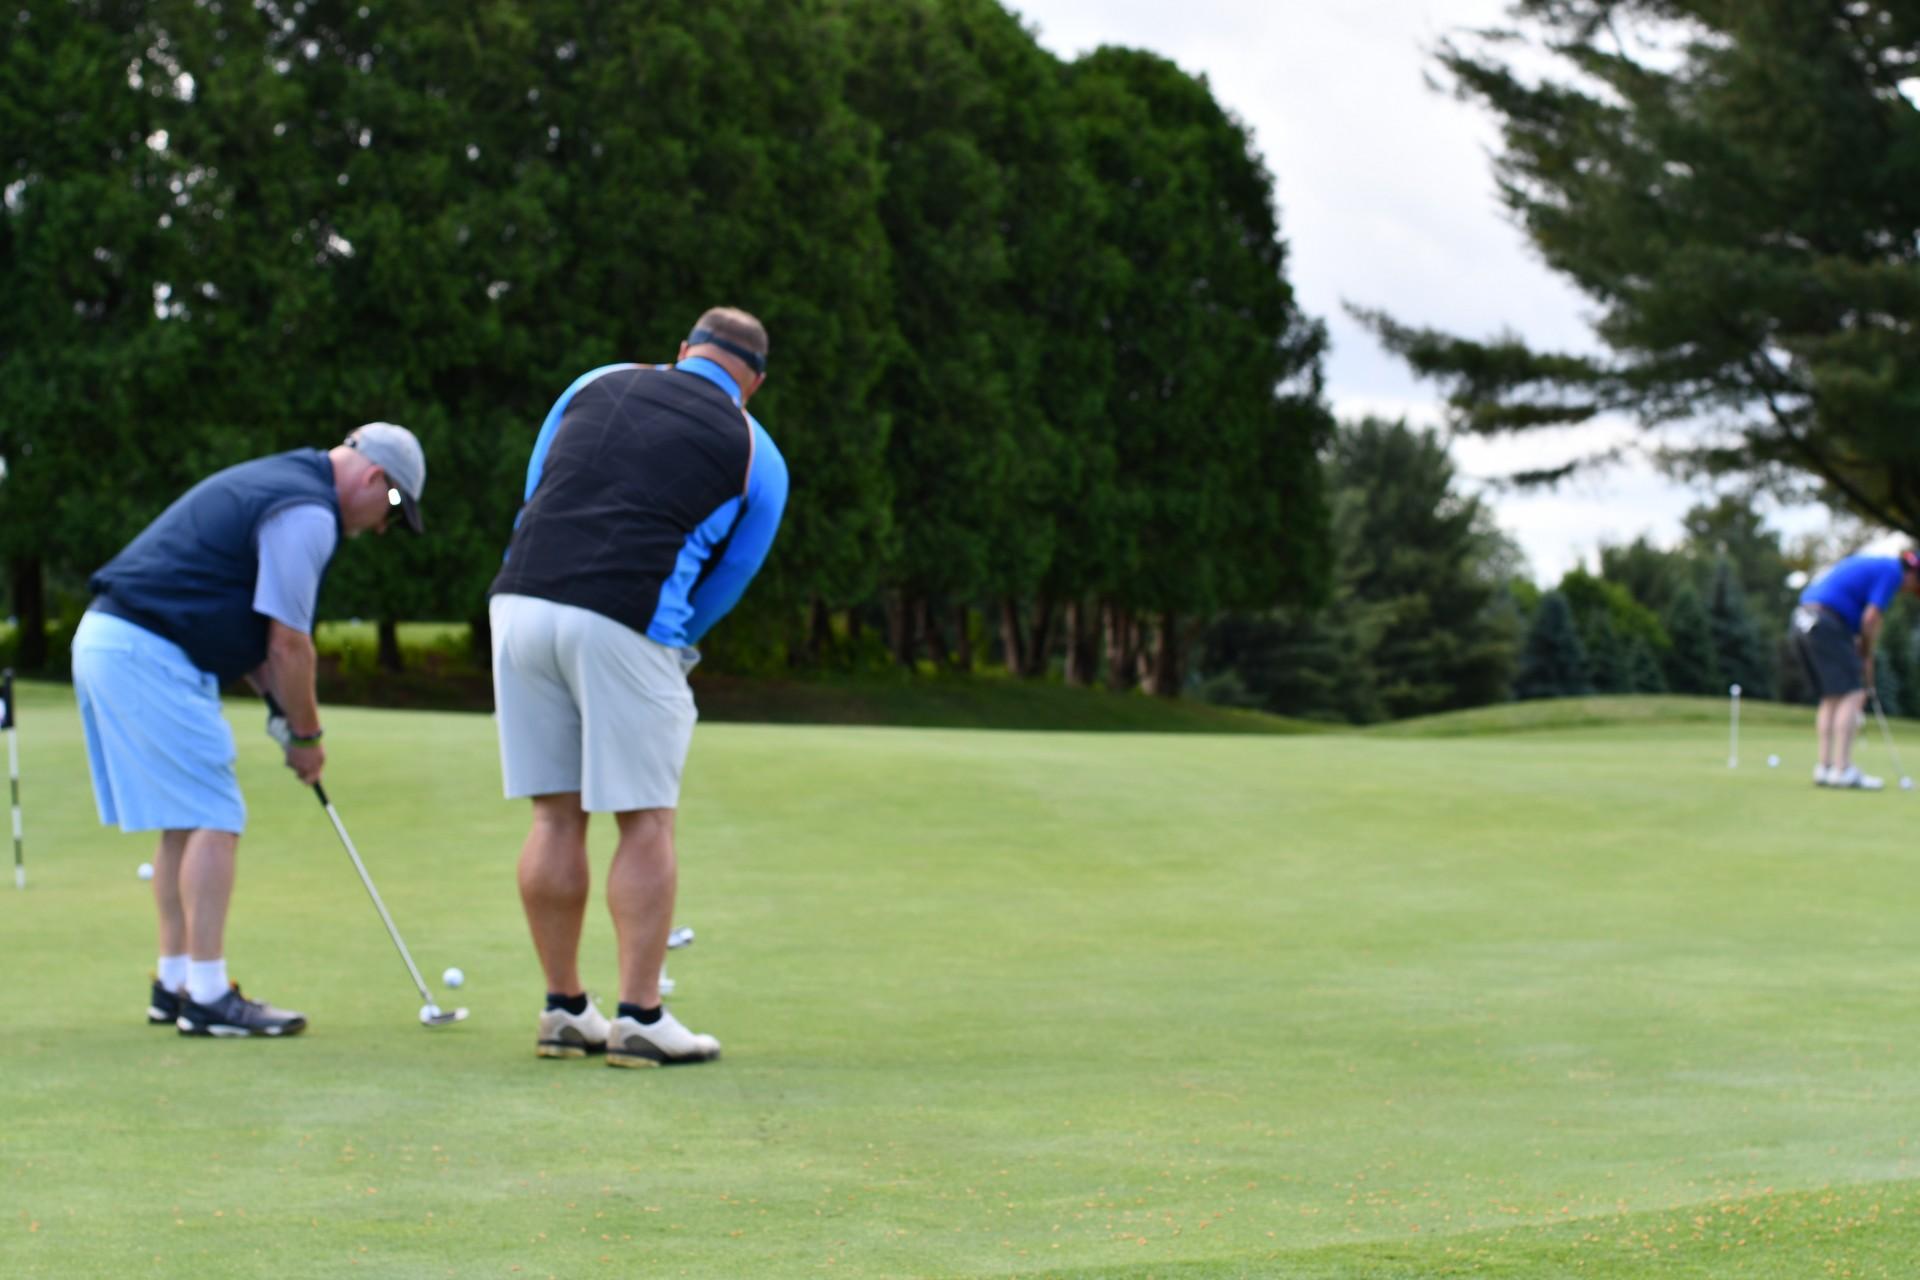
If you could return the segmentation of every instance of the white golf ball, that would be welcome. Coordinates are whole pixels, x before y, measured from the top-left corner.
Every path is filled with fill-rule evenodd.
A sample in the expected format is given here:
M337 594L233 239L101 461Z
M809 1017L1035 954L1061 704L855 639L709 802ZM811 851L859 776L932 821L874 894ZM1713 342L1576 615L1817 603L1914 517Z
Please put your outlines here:
M1903 776L1900 781L1901 790L1910 791L1914 789L1914 779L1910 776Z
M1767 761L1769 767L1776 768L1780 765L1780 757L1776 754L1772 754L1768 756Z
M149 881L153 878L154 870L151 864L143 861L137 868L137 876L143 881Z
M443 985L449 988L460 988L464 982L464 973L459 967L449 967L442 975Z

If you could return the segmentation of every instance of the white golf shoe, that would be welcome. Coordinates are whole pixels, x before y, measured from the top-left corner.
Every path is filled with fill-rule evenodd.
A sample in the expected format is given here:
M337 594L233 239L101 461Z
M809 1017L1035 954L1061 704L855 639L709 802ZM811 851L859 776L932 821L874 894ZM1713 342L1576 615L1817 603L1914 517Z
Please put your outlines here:
M550 1058L577 1058L604 1051L607 1045L610 1023L589 997L586 1011L578 1016L563 1009L546 1009L540 1014L537 1047L538 1056Z
M1812 774L1813 781L1816 786L1824 787L1832 785L1832 778L1835 771L1822 764L1815 764Z
M1884 789L1884 781L1880 777L1863 773L1857 766L1850 766L1844 770L1836 770L1830 773L1828 786L1844 789L1855 789L1867 791L1878 791Z
M713 1036L691 1032L669 1012L663 1009L659 1020L651 1024L643 1024L631 1017L618 1017L612 1022L606 1045L606 1058L608 1066L638 1068L712 1061L720 1056L722 1044Z

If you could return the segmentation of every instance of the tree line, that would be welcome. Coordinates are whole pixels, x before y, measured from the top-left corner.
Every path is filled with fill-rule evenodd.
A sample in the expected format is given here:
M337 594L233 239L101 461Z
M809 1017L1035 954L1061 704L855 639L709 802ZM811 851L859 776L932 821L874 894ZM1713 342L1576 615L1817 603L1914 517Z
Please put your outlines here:
M756 311L772 333L771 378L754 406L788 457L795 483L786 524L762 578L708 655L736 671L885 660L970 668L988 645L1014 670L1177 693L1198 630L1220 611L1302 606L1327 597L1333 574L1320 457L1333 432L1322 392L1323 327L1295 305L1269 171L1203 81L1150 53L1109 47L1063 62L994 0L808 0L664 6L639 0L349 4L323 0L30 0L11 11L0 56L0 283L0 547L25 667L45 663L47 626L84 605L84 579L186 485L220 466L284 447L332 444L363 420L404 422L428 449L427 538L341 551L321 602L327 616L379 618L390 659L398 619L469 619L484 647L484 593L506 542L536 426L573 376L610 360L666 360L702 308L722 301Z
M1195 675L1197 693L1209 700L1306 718L1365 724L1516 699L1642 693L1725 697L1733 683L1748 697L1803 703L1814 699L1786 629L1802 583L1858 543L1862 530L1846 527L1789 543L1758 514L1752 493L1729 493L1688 510L1676 545L1662 548L1646 537L1601 546L1593 564L1576 566L1544 589L1529 576L1521 552L1495 524L1483 500L1461 485L1442 433L1370 419L1341 426L1322 462L1330 504L1335 584L1330 604L1223 613L1205 631ZM1902 595L1889 613L1875 667L1879 693L1891 713L1920 714L1914 602Z

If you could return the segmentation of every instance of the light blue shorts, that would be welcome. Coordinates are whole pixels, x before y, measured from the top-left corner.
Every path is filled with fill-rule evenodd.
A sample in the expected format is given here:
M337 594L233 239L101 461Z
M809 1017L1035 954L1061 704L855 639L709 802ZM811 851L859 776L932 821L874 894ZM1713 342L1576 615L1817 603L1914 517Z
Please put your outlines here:
M85 613L72 642L72 676L88 750L90 770L101 823L129 831L207 829L240 834L247 815L235 772L236 749L232 730L223 716L217 677L198 669L176 644L121 618L95 610Z

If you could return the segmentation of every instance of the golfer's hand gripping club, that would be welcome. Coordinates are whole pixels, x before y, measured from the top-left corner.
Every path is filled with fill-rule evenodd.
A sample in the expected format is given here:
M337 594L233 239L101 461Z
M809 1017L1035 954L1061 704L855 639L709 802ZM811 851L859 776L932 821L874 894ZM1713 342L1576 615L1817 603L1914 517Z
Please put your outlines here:
M288 768L295 772L303 783L317 784L325 761L324 750L317 741L305 741L295 738L289 719L271 691L262 689L267 710L266 734L282 748Z
M284 750L292 748L292 732L284 710L271 692L263 692L267 713L265 729L268 736Z

